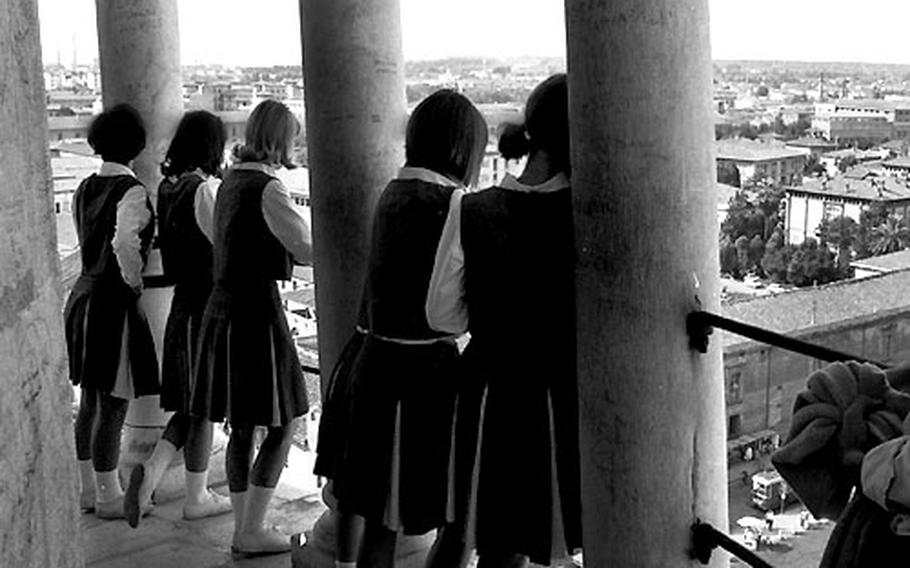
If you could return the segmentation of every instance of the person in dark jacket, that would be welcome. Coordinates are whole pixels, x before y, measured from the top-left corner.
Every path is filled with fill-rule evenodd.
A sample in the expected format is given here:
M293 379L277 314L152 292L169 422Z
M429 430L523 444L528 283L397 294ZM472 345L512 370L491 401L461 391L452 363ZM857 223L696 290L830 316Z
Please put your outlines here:
M192 520L226 513L231 510L230 499L207 489L207 474L214 425L203 418L189 414L193 380L192 371L201 319L212 285L212 231L213 211L224 155L226 133L221 119L209 112L201 110L186 113L180 121L160 169L165 177L159 186L157 199L158 235L165 277L174 285L174 293L164 335L161 376L161 408L173 413L149 460L133 468L124 503L127 520L132 527L138 526L141 511L146 508L161 477L180 449L184 452L186 493L183 515L185 519Z
M457 386L456 363L458 356L455 334L434 332L428 325L423 307L436 248L455 188L476 184L488 137L487 126L481 114L467 98L451 90L440 90L425 98L413 111L407 127L405 165L381 193L375 214L358 334L341 362L345 370L335 375L321 424L316 473L331 478L341 517L336 566L354 566L357 539L350 534L350 517L357 514L366 520L356 567L393 567L397 533L416 535L444 526L454 520L451 445Z
M103 160L99 172L82 181L74 195L72 208L80 249L82 269L65 306L65 332L71 382L81 387L80 406L75 423L75 441L81 481L81 507L105 519L123 518L123 494L118 475L120 439L128 402L132 398L158 393L158 367L154 344L146 319L138 303L142 288L142 273L154 231L153 214L147 191L129 166L146 145L146 132L139 112L127 105L117 105L99 114L89 126L88 143Z
M290 550L289 538L263 525L267 508L287 458L296 419L309 409L301 367L282 307L275 281L290 279L292 263L309 264L313 254L308 227L276 173L276 168L293 165L289 156L300 125L288 108L278 101L265 100L254 109L247 122L244 144L234 150L236 164L227 172L220 187L214 209L213 286L200 325L195 382L190 412L212 422L228 421L231 429L226 459L229 486L235 521L232 551L241 556L281 553ZM268 432L252 462L254 430L260 426Z
M463 355L462 377L464 393L460 401L458 471L471 472L469 517L466 522L476 543L480 568L523 566L529 561L547 566L555 559L563 559L581 547L580 478L575 343L574 248L570 185L567 77L559 73L539 84L528 98L523 125L508 125L499 138L499 147L504 159L528 158L519 178L507 175L498 186L471 194L455 195L439 245L426 305L429 327L445 333L469 332L472 338Z

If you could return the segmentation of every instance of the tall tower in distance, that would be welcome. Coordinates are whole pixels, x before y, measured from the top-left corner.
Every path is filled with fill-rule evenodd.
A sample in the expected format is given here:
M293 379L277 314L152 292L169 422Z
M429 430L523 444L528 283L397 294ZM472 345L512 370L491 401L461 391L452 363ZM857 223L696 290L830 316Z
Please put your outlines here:
M819 80L818 93L818 101L822 103L825 99L824 78L824 72L820 72Z

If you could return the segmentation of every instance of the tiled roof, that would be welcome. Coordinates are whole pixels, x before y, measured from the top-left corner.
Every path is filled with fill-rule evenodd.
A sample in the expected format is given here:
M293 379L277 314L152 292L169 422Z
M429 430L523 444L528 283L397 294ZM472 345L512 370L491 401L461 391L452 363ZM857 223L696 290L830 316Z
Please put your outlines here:
M907 249L887 254L866 258L852 262L852 266L887 272L906 269L910 268L910 249Z
M836 144L832 142L818 138L810 137L802 137L789 141L785 144L788 146L801 147L806 147L810 148L814 147L825 148L836 148Z
M777 144L756 142L745 139L723 139L715 142L716 158L738 161L765 161L789 158L804 157L805 153L801 151L788 148L783 145Z
M835 197L863 201L879 201L888 202L910 200L910 188L907 183L891 176L871 177L864 179L858 179L854 177L839 176L829 180L817 179L808 180L803 185L787 188L787 193L799 193ZM878 193L881 186L881 195Z
M887 161L882 164L885 167L906 168L910 168L910 157L898 157Z
M778 294L731 302L722 306L722 316L784 334L788 334L821 326L839 323L885 311L905 308L910 310L910 270L902 270L867 278L840 281L816 288L805 288ZM723 344L726 348L749 340L723 331Z

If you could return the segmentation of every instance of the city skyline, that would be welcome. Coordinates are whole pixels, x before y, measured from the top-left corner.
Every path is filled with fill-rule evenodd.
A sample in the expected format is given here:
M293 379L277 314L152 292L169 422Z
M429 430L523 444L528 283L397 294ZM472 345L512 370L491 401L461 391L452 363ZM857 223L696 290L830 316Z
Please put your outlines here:
M896 0L868 0L861 11L845 0L803 0L795 3L784 0L710 0L712 53L715 60L763 60L910 64L910 46L903 41L902 23L910 17L910 4ZM447 57L516 57L524 55L565 57L564 0L448 0L401 0L404 57L408 60L435 59ZM292 65L301 63L298 2L293 0L259 0L256 11L243 8L249 4L235 0L183 0L178 2L182 63L187 64L222 64L236 66ZM42 0L39 8L44 63L87 64L97 59L94 0ZM252 30L253 42L241 41L241 30Z

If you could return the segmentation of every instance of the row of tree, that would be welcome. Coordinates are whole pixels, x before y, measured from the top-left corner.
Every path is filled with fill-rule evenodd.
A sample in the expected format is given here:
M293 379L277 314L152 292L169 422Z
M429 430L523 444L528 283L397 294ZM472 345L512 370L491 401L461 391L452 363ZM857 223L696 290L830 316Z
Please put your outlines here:
M782 188L766 186L751 192L739 191L731 198L728 214L721 226L720 255L721 272L739 280L749 274L798 287L816 285L853 277L851 261L910 248L910 229L906 220L889 213L884 205L875 203L861 213L859 223L849 217L841 216L823 221L817 230L818 239L808 238L799 245L787 244L784 235L784 213L785 193Z
M853 276L848 252L836 253L811 238L798 245L787 244L784 235L784 218L782 205L786 195L782 188L767 185L753 192L738 191L731 200L727 216L721 226L720 256L721 272L737 279L752 274L780 283L802 286L825 283Z
M715 140L739 137L753 140L764 134L774 133L788 139L798 138L806 133L812 124L807 120L802 119L786 125L781 115L777 115L773 123L761 123L758 127L748 122L736 124L715 124Z

